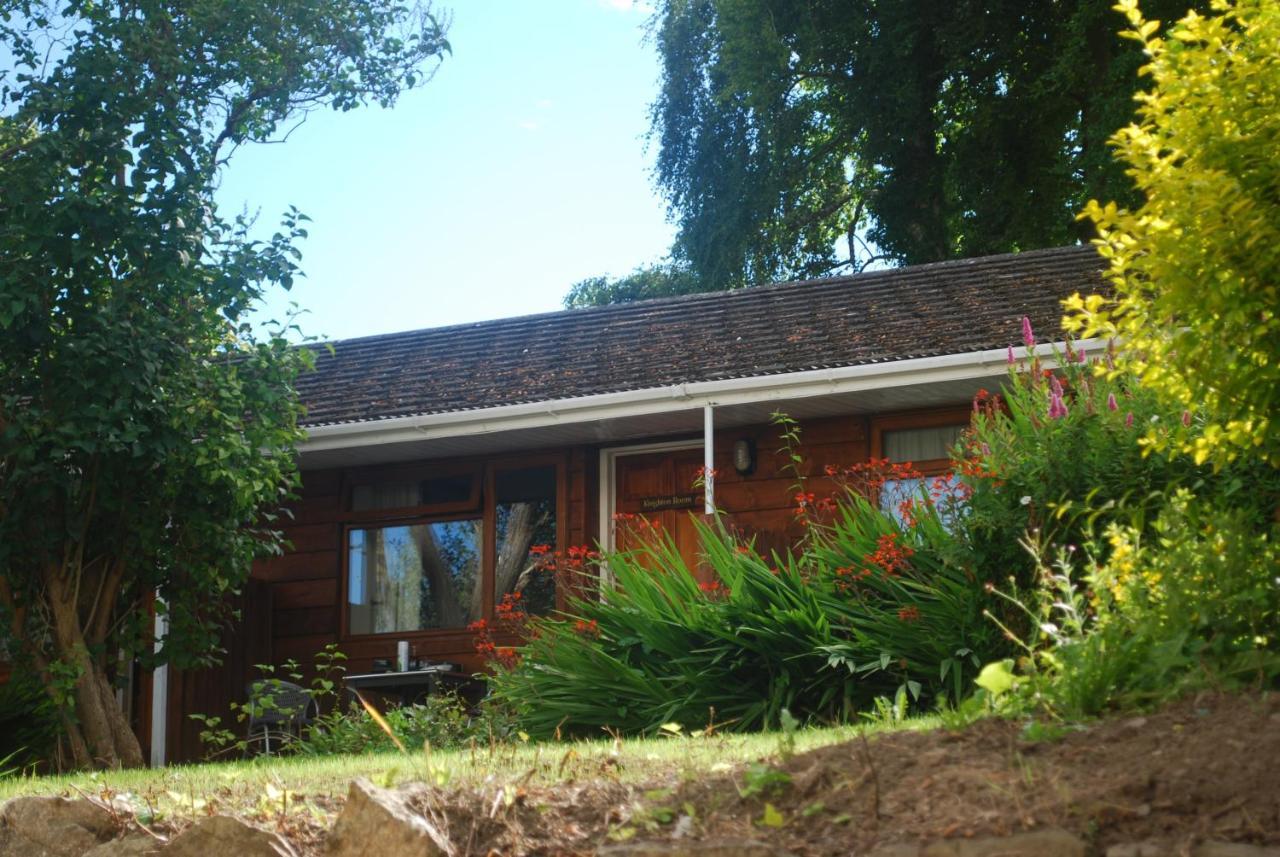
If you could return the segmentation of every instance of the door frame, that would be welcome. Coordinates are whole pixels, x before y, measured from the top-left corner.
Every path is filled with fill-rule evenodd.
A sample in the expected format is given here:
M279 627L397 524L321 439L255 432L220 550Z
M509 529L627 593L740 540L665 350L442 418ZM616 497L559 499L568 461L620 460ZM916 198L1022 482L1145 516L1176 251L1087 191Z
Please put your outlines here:
M607 553L614 549L614 516L616 509L616 465L619 458L663 452L673 452L704 448L703 440L699 438L686 439L603 448L599 451L599 524L598 543L602 552ZM602 575L607 576L607 566L602 565Z

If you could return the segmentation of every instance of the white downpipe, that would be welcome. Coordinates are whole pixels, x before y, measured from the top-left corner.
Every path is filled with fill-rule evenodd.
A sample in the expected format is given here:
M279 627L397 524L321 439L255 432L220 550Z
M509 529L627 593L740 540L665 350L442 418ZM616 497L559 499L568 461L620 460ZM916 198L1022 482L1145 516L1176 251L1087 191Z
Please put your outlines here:
M168 664L155 667L152 674L150 761L153 768L165 767L166 761L168 694ZM159 653L168 629L167 616L158 610L155 617L154 632L155 639L154 650Z
M714 487L715 478L714 469L714 406L709 403L704 406L704 439L703 443L704 459L703 479L704 483L704 514L713 515L716 511Z

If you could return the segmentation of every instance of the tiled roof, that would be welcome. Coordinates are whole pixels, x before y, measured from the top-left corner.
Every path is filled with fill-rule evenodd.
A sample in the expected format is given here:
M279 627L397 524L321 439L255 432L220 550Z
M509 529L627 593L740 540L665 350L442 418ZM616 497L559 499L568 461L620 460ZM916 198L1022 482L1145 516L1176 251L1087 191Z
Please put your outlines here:
M319 349L315 370L299 380L299 392L308 409L304 423L310 426L459 411L704 381L751 377L1000 348L1020 342L1020 320L1025 314L1045 336L1058 335L1062 297L1102 289L1101 260L1090 247L1070 247L898 268L843 277L759 286L745 289L558 312L337 341L332 355Z

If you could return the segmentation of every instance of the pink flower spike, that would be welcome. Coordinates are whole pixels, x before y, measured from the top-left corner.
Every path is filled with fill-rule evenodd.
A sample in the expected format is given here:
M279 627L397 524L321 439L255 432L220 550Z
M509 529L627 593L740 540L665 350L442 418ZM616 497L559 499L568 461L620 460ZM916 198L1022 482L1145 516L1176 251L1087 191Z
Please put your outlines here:
M1184 410L1182 414L1182 423L1184 427L1191 427L1192 417L1190 411Z
M1118 410L1118 403L1113 392L1108 394L1107 401L1107 409L1114 412Z
M1062 397L1059 393L1055 392L1050 395L1050 402L1048 410L1048 417L1051 419L1059 419L1068 416L1068 410Z
M1050 381L1051 395L1055 396L1061 399L1064 393L1063 389L1057 376L1051 376Z
M1035 344L1035 338L1032 326L1029 317L1025 316L1022 319L1022 333L1024 345L1028 348L1032 348Z
M1082 349L1076 353L1076 362L1082 364L1087 363L1087 357L1084 351Z
M1011 345L1007 348L1007 363L1010 365L1014 365L1016 361L1015 358L1013 349Z
M1132 428L1134 423L1134 416L1132 412L1128 412L1126 416L1125 423L1126 428Z

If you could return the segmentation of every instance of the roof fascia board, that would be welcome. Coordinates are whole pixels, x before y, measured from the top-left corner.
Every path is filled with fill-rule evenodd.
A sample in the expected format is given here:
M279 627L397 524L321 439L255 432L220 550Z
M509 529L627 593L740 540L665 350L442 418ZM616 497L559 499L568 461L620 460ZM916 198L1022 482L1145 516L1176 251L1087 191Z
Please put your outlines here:
M874 389L972 379L1003 374L1007 368L1007 348L798 372L692 383L498 407L308 427L307 438L298 449L302 453L528 429L699 409L709 404L717 407L857 392ZM1064 343L1044 343L1032 350L1047 365L1053 365L1055 348L1061 349ZM1073 344L1076 349L1092 354L1106 347L1102 340L1088 339Z

